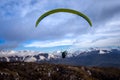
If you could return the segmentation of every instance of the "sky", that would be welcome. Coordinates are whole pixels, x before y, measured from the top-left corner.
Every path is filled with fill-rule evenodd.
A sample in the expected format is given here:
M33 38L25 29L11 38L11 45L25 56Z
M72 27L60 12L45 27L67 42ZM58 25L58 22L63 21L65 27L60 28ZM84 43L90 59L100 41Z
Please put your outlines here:
M115 47L119 47L120 45L120 0L68 0L70 1L64 0L0 0L0 50L34 50L46 52L54 51L59 50L68 50L81 49L95 47L109 47L107 48ZM59 13L53 14L43 19L39 24L37 28L35 28L35 24L37 19L44 13L48 11L53 9L57 9L58 8L64 8L73 9L81 12L88 16L91 20L93 25L91 28L89 25L84 19L76 15L68 13Z

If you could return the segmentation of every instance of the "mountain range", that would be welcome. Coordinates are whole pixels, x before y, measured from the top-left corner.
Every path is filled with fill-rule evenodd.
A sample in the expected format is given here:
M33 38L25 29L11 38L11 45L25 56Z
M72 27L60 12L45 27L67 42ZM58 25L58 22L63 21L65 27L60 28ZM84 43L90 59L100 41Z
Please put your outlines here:
M105 66L116 67L120 67L120 50L119 48L115 49L97 49L91 48L91 49L84 51L76 51L69 53L71 52L68 52L67 57L63 59L62 57L61 59L61 52L59 51L57 51L53 53L46 53L31 51L26 51L28 50L24 51L0 51L0 57L1 55L0 60L2 62L36 62L41 63L45 62L48 63L61 64L65 64L78 66L82 65L83 66Z

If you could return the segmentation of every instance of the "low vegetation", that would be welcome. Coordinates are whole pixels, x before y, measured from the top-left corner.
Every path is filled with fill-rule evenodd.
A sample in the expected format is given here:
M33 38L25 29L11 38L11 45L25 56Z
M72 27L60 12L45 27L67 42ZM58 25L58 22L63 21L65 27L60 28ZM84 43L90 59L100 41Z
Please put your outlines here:
M4 63L0 63L0 80L120 80L120 70L119 68L97 67L92 67L76 66L65 65L59 64L54 64L42 63L40 64L36 63L32 63L28 62L30 63L20 62L12 62L7 63L3 62Z

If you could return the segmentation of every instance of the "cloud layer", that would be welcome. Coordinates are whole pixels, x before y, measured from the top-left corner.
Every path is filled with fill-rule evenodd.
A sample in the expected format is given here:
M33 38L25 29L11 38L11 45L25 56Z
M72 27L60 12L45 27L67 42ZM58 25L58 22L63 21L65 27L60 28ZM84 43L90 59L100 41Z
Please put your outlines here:
M51 47L60 46L73 45L79 47L97 47L120 46L120 37L119 39L120 33L120 2L119 0L113 1L115 0L102 0L98 1L94 0L90 1L91 0L75 0L77 1L69 0L70 1L62 0L58 1L52 0L51 1L47 0L26 0L28 1L20 0L19 1L13 0L1 0L0 3L0 18L1 16L0 23L0 28L1 26L0 33L0 40L4 40L4 44L2 41L0 44L0 49L3 49L16 48L21 45L23 45L20 47ZM35 22L39 16L43 13L47 11L56 8L68 8L77 10L84 13L89 16L90 19L92 20L93 26L91 29L88 24L84 19L72 14L64 13L59 13L52 15L49 16L42 20L43 21L39 24L38 28L35 28ZM24 43L27 41L33 41L30 43ZM68 42L64 41L67 40Z

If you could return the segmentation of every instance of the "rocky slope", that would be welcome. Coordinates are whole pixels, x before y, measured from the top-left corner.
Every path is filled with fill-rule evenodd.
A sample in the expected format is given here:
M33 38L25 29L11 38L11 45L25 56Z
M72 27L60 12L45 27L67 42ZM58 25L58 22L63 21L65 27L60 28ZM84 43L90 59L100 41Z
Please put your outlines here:
M120 69L118 68L112 68L96 67L90 67L78 66L62 65L59 64L59 65L43 63L44 64L32 63L19 62L9 63L11 62L7 63L3 62L5 63L0 63L0 80L120 80Z

